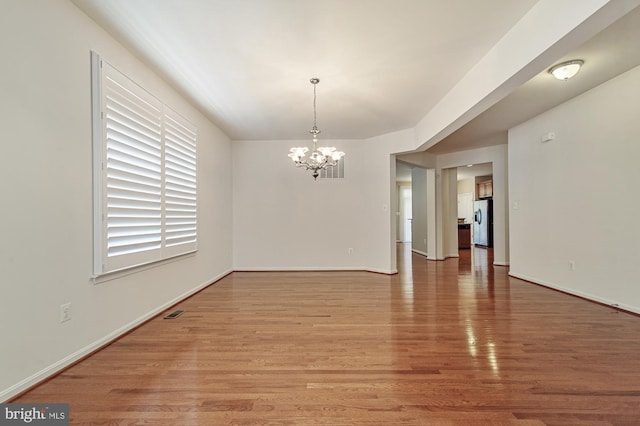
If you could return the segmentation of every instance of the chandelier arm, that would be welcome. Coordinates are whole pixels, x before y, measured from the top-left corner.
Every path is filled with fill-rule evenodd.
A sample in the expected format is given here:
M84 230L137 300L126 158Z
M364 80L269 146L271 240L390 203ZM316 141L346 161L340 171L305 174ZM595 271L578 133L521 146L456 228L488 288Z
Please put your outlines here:
M306 170L313 170L317 168L317 166L306 161L307 160L303 160L301 161L295 162L296 167L304 168Z

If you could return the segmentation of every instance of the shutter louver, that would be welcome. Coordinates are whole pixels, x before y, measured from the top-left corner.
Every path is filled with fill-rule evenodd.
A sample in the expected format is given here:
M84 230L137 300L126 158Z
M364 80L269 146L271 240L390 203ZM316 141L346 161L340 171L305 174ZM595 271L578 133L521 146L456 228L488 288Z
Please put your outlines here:
M196 186L196 131L194 127L168 108L165 117L165 211L166 216L165 227L165 244L167 248L178 246L196 248L197 221Z

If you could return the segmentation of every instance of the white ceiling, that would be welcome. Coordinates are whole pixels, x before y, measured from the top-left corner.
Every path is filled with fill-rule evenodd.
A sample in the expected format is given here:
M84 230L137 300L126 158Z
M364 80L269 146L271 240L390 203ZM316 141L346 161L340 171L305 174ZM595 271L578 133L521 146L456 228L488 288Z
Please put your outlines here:
M305 139L312 124L312 77L318 77L318 126L326 139L360 139L414 127L472 66L535 4L535 0L229 0L71 0L81 9L145 61L157 69L233 139Z
M311 77L318 77L318 126L324 139L361 139L414 127L474 64L535 4L537 0L137 0L71 0L80 8L146 62L154 67L233 139L302 139L307 137L313 118ZM524 86L428 150L435 154L506 143L506 130L639 64L640 12L639 7L564 59L585 59L585 65L576 78L565 82L556 81L544 70Z

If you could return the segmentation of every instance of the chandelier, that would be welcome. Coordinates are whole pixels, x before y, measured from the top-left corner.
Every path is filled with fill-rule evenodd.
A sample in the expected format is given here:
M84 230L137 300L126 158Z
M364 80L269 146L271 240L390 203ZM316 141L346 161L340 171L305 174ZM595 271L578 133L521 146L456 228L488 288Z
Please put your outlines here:
M320 131L317 127L316 118L316 85L321 81L317 78L310 79L314 89L313 108L314 117L313 126L310 131L313 143L313 151L306 160L305 155L308 151L308 147L297 147L291 148L289 156L297 167L301 167L307 170L313 170L314 181L319 175L318 171L338 165L340 158L346 154L340 151L336 151L336 147L317 147L318 137Z

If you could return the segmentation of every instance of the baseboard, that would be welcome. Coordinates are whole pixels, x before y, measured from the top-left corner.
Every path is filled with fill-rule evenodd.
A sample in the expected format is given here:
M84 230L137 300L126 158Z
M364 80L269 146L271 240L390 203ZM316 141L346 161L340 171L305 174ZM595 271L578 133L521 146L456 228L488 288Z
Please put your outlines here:
M234 268L233 272L297 272L328 271L366 271L368 268L360 267L237 267L239 268Z
M429 257L428 253L424 252L420 250L414 249L412 249L412 253L413 252L417 254L421 255L428 258Z
M510 266L510 263L506 261L494 261L493 264L495 266Z
M449 254L443 257L435 257L431 256L427 253L416 249L412 249L412 252L423 256L427 258L427 260L432 260L441 261L445 260L449 258L459 258L459 253Z
M371 268L367 268L363 271L374 273L389 275L393 275L398 273L398 269L387 269Z
M584 299L600 304L608 306L635 314L640 316L640 308L635 306L628 305L618 301L611 300L573 289L557 285L557 284L541 280L518 273L514 273L510 271L509 274L510 276L530 282L534 284L542 286Z
M397 273L397 270L361 267L267 267L240 267L234 268L234 272L311 272L316 271L321 272L344 271L360 271L378 273L393 275Z
M131 322L117 329L100 339L84 347L62 359L50 365L10 387L0 392L0 401L6 402L53 376L59 373L68 367L97 351L151 319L158 315L167 309L209 286L222 278L232 272L232 270L228 270L188 291Z

